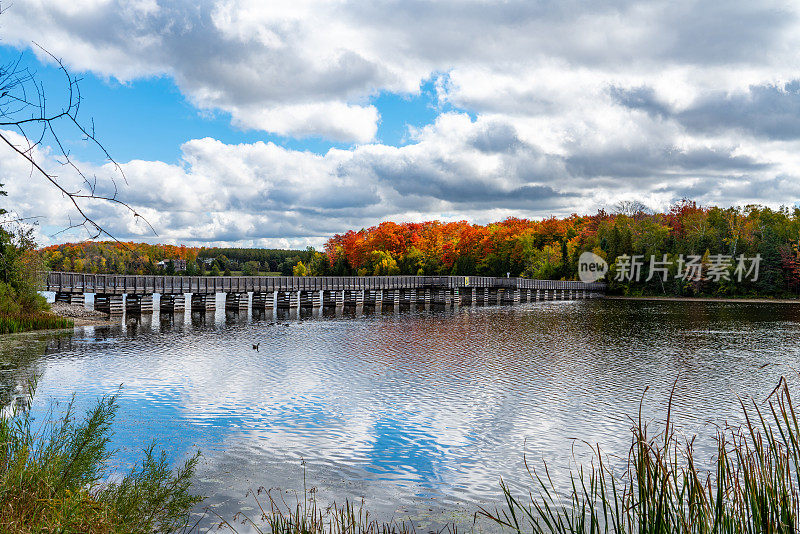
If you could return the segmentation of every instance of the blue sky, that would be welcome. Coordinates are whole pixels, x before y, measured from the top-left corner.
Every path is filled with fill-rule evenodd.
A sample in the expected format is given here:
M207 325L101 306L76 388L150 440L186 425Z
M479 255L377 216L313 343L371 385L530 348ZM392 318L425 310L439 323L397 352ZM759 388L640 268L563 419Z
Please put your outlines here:
M94 118L99 138L121 165L125 181L66 124L57 131L101 194L117 195L151 223L157 234L122 207L84 200L85 212L117 238L191 244L284 247L321 246L330 235L384 221L465 220L482 223L513 217L537 218L612 209L621 200L637 200L658 211L685 197L708 205L795 204L800 196L800 59L800 7L782 1L709 3L696 0L667 1L547 2L515 0L499 3L447 0L440 2L261 2L242 0L196 3L185 0L103 0L86 4L33 0L12 4L0 14L0 59L8 62L24 51L24 61L45 85L51 107L63 100L61 75L33 43L41 44L81 79L84 120ZM65 197L5 147L0 172L16 215L41 217L37 237L41 244L86 239L81 228L54 234L81 219ZM46 138L32 156L70 190L84 190L80 177L61 164L53 139ZM8 131L9 142L24 148L23 140Z
M323 154L333 147L344 149L351 148L354 144L331 141L319 136L295 138L231 125L230 114L220 110L201 110L190 104L169 76L151 76L126 82L84 71L70 73L77 76L83 100L80 114L88 120L93 120L99 137L114 158L121 162L138 159L178 163L181 156L180 145L191 139L211 137L228 144L270 142L292 150L307 151ZM429 79L421 83L418 93L398 94L384 91L369 97L368 102L378 108L380 115L376 140L384 144L399 146L409 143L409 127L420 128L433 122L439 113L457 110L453 105L438 103L433 81ZM0 63L7 64L22 58L22 63L32 70L48 91L59 95L63 90L65 74L51 62L42 62L30 51L23 51L8 45L0 46ZM102 164L103 156L94 150L87 150L76 136L70 146L89 161Z

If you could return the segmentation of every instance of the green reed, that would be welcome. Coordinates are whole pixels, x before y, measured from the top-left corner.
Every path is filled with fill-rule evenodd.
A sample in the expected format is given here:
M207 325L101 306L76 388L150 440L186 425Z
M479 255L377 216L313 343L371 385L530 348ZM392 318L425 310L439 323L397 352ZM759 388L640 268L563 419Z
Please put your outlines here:
M481 509L477 514L516 532L555 533L798 533L800 513L800 428L786 381L783 377L764 405L741 402L746 424L740 427L724 426L716 431L716 453L705 470L698 466L693 439L681 439L671 424L669 409L663 431L651 435L640 414L632 428L632 440L624 470L613 474L599 447L592 447L592 462L571 473L571 487L566 496L560 496L545 465L541 470L527 468L535 488L525 498L518 497L501 481L505 502L505 508L492 510Z
M73 327L73 321L47 312L38 312L29 314L0 314L0 334L17 333L32 330L55 329L64 329Z
M283 496L277 498L273 492L262 487L248 494L253 498L260 513L260 518L254 518L240 512L230 522L220 517L220 528L225 527L234 532L238 532L237 525L244 525L247 532L278 534L413 534L415 529L412 523L403 521L380 521L373 518L365 508L363 502L357 505L351 501L345 500L343 506L334 502L328 506L320 506L317 501L315 488L307 489L304 470L303 482L304 487L302 496L298 496L293 504L287 503ZM443 530L450 534L457 534L457 528L448 526Z

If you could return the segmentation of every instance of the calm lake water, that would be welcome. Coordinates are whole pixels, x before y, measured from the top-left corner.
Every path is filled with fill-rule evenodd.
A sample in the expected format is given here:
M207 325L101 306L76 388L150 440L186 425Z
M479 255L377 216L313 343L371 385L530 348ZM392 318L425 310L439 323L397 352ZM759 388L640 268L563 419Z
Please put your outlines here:
M40 377L33 412L40 417L53 400L64 403L75 393L80 408L122 386L114 443L124 469L154 439L179 461L199 448L203 454L196 490L209 496L204 504L227 519L242 509L256 517L248 489L273 488L291 503L306 479L322 503L364 498L367 507L383 518L410 519L423 529L454 519L469 526L479 505L493 507L500 499L499 478L520 490L529 486L522 457L535 466L546 460L558 484L563 484L574 452L579 460L589 457L585 447L572 448L576 439L600 444L608 454L626 456L629 444L629 428L645 389L644 412L647 419L663 419L671 386L677 380L673 411L678 427L687 434L699 434L700 448L710 451L715 424L741 421L737 395L763 401L783 374L796 377L793 369L800 369L800 305L648 302L595 300L534 303L512 307L464 307L448 311L355 312L319 317L256 318L228 316L221 310L205 319L198 316L128 318L122 327L87 328L71 337L28 335L5 338L0 359L0 392L4 402L31 375Z

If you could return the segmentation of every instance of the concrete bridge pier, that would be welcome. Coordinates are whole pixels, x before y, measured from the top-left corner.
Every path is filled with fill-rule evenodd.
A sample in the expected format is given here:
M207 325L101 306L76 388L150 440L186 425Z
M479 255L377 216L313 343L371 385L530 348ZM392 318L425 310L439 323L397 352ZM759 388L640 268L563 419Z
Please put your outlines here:
M191 293L191 312L201 312L203 313L216 310L216 293Z
M85 306L85 293L71 293L57 292L55 295L55 302L61 302L81 306Z
M185 310L185 296L182 294L162 294L160 297L159 309L162 314L181 313Z
M124 308L123 295L111 294L96 294L95 297L94 309L115 316L119 316L123 315Z
M322 308L322 291L310 291L311 302L311 306L315 309Z

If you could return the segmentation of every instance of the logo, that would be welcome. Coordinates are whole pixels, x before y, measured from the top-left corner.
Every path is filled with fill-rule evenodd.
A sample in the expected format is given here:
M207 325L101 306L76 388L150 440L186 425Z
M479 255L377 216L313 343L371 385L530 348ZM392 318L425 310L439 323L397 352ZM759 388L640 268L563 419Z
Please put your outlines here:
M606 261L601 257L591 252L582 252L578 262L578 272L580 280L585 283L591 283L603 278L608 271L609 267Z

